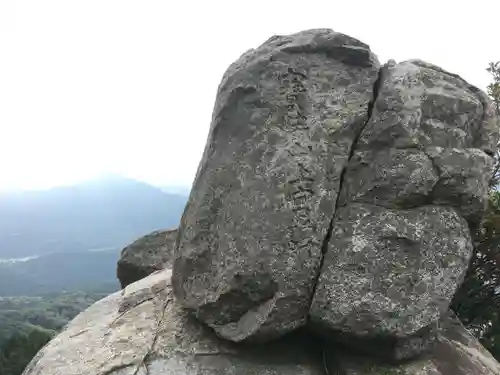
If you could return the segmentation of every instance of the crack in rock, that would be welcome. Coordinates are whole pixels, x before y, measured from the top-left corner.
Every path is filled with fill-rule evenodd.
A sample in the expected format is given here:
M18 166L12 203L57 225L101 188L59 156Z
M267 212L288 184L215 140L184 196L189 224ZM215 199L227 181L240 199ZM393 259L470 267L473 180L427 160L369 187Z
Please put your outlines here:
M236 342L256 340L263 341L271 340L306 324L312 296L331 228L342 171L352 152L352 143L365 126L376 100L373 86L380 78L380 63L368 46L353 38L329 30L295 33L287 44L278 37L264 44L229 67L218 89L209 135L180 227L173 269L173 289L176 300L224 338Z
M133 375L138 375L140 370L144 366L146 369L146 374L148 374L148 370L146 362L152 354L158 338L160 328L163 321L165 317L165 313L167 308L174 299L168 297L164 304L162 310L161 317L157 321L157 322L152 342L146 353L137 365L137 367Z
M128 364L122 364L111 367L110 369L101 374L102 375L113 375L118 371L134 366L134 364L130 364L130 363Z
M323 241L321 249L321 257L317 272L314 279L313 288L310 298L309 307L311 306L322 270L325 256L328 249L328 245L332 235L336 212L338 208L341 195L341 192L345 176L350 160L353 158L357 143L364 129L371 119L373 111L378 95L380 87L383 82L383 73L386 68L386 64L379 69L377 77L373 85L373 93L372 100L368 103L367 110L367 118L364 124L360 128L358 132L355 136L350 149L348 159L342 171L340 176L338 192L335 203L334 212L330 221L327 233Z

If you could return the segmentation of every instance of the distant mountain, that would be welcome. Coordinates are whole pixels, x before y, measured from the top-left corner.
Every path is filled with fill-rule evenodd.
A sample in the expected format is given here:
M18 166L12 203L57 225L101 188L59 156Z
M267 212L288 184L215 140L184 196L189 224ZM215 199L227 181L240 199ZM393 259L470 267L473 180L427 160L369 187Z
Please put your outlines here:
M120 289L119 283L116 277L116 266L120 253L117 249L106 251L79 251L68 253L54 253L25 261L0 263L0 296L34 296L66 292L75 292L80 290L105 292L110 293Z
M155 230L177 227L188 197L183 194L172 194L142 182L118 176L109 176L68 187L60 187L42 191L36 191L0 193L0 258L19 258L35 255L43 255L55 253L75 253L90 250L113 249L117 251L137 238Z
M171 194L181 195L187 197L189 196L191 188L190 187L182 186L161 186L160 189L165 192Z

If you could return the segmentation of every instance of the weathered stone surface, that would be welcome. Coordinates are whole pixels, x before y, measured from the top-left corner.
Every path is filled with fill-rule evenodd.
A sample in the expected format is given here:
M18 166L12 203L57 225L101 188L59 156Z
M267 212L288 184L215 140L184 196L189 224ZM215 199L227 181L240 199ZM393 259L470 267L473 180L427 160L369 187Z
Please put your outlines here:
M429 197L439 178L438 173L429 157L423 152L416 149L403 149L388 148L384 149L356 152L350 161L344 177L340 200L341 206L350 202L374 204L390 208L411 208L423 205L429 201Z
M500 366L490 354L470 335L452 315L446 315L439 321L438 339L433 352L426 357L400 365L383 365L353 352L347 352L330 344L324 345L303 334L291 334L280 340L255 347L243 346L217 338L213 332L191 317L174 301L170 285L170 270L163 270L155 273L96 303L76 317L63 331L44 347L26 368L23 375L216 375L224 374L239 375L255 374L270 375L430 375L495 375L500 373Z
M493 165L491 154L493 142L498 141L498 130L487 96L457 76L418 59L397 64L391 61L382 68L380 84L370 118L355 145L343 178L339 203L335 214L331 239L324 258L310 313L312 322L337 333L338 339L352 346L363 347L372 354L399 359L406 359L429 349L435 332L432 328L439 316L447 310L453 296L465 273L472 251L469 226L477 225L484 211Z
M435 204L457 207L461 215L473 223L479 222L486 208L488 190L494 166L494 159L478 149L445 149L436 147L427 149L429 157L431 158L440 177L432 192L432 202Z
M498 130L487 99L482 93L459 77L425 62L414 60L397 64L392 61L383 67L377 96L370 119L362 131L346 170L333 226L332 237L323 260L323 265L310 312L312 322L337 332L342 339L360 346L363 342L386 341L387 349L381 344L367 349L399 360L426 350L432 342L432 325L441 314L445 312L467 268L472 249L469 224L477 224L485 208L487 190L493 167L491 148L498 138Z
M500 374L500 366L490 353L463 327L453 313L449 312L442 317L439 322L438 338L432 352L423 357L410 362L398 365L381 364L362 356L357 356L332 346L326 349L326 362L330 374L355 375L495 375Z
M407 210L393 210L378 206L362 204L351 204L338 210L335 220L335 225L311 308L311 322L343 335L344 341L356 341L363 337L369 343L371 338L389 342L389 355L400 359L415 353L403 349L414 339L420 342L422 330L440 317L448 308L449 303L466 270L472 250L467 222L451 208L431 206ZM379 344L366 349L385 349ZM420 350L422 346L417 344L416 349ZM399 344L395 339L403 340Z
M357 151L380 149L391 147L400 149L434 147L467 149L465 148L477 148L491 154L495 149L494 143L498 138L498 131L495 118L491 112L490 103L486 96L458 76L447 72L438 67L419 60L411 60L396 64L393 60L384 66L382 80L372 115L356 146Z
M119 260L117 264L117 276L121 284L122 288L145 277L158 270L166 268L171 268L175 242L177 235L177 229L171 229L152 232L138 239L123 249Z
M301 341L302 336L290 336L283 340L253 348L242 347L218 339L212 331L187 315L173 299L170 283L170 270L162 270L155 273L96 303L76 317L67 328L42 349L24 371L24 375L214 375L226 374L241 375L251 374L274 375L323 375L321 351L308 341Z
M479 221L485 207L486 193L494 162L491 156L494 144L498 141L498 128L495 115L491 112L491 104L486 95L457 76L425 62L414 60L397 64L391 61L382 68L381 83L371 117L355 146L355 152L348 166L342 190L342 204L350 201L376 204L391 208L409 208L431 203L453 206L460 210L462 215L472 222Z
M305 323L322 255L322 248L336 204L342 172L351 152L352 145L368 118L370 103L374 96L373 87L378 77L379 63L367 45L345 35L324 29L306 31L288 36L273 37L257 49L249 51L229 68L220 84L207 144L180 227L179 241L175 253L173 286L180 303L195 312L198 318L213 328L219 336L234 341L271 339L295 329Z

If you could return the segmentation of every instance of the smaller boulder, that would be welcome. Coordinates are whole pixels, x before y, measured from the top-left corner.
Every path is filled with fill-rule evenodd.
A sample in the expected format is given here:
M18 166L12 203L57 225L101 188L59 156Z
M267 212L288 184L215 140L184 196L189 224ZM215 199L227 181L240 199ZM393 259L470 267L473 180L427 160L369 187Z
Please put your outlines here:
M122 289L128 285L144 278L156 271L161 270L167 267L171 267L174 246L177 235L177 229L164 230L156 231L141 237L123 249L119 260L117 264L117 276L120 282Z

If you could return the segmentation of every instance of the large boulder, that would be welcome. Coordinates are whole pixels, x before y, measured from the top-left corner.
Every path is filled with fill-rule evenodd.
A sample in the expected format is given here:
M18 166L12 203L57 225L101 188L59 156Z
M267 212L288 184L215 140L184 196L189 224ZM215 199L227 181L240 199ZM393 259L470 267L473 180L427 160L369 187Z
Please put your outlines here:
M333 228L310 311L311 321L320 326L320 332L337 333L339 340L351 345L360 346L362 341L385 340L388 345L366 346L367 350L396 359L405 359L426 350L433 341L435 323L448 309L452 299L466 272L473 249L470 233L478 224L486 205L488 187L495 161L491 156L498 134L490 103L481 92L457 76L418 60L397 64L391 61L383 68L377 96L370 118L353 148L353 155L347 166L333 222Z
M168 230L162 230L153 232L141 237L123 249L119 260L117 264L117 276L123 289L130 284L143 278L158 270L166 268L171 268L175 242L177 235L177 229L170 229Z
M276 341L254 347L239 345L217 338L213 332L184 311L175 300L171 290L169 269L155 273L97 302L79 315L57 336L42 349L26 368L23 375L216 375L224 374L239 375L255 374L270 375L394 375L496 375L500 373L500 365L461 325L451 314L441 318L438 341L434 350L429 356L401 365L380 364L369 358L323 343L304 333L291 334Z
M327 335L335 334L345 344L358 346L361 340L381 339L390 343L384 356L399 359L416 356L434 341L436 320L449 308L450 302L466 271L473 249L470 235L482 217L494 163L492 156L498 137L498 125L487 96L456 75L419 60L398 63L391 61L381 68L369 47L350 37L328 30L310 30L288 36L274 37L255 50L246 53L228 69L220 85L207 144L179 230L173 267L173 288L179 302L222 337L236 342L274 339L305 324L308 319Z
M464 275L472 252L471 233L478 227L485 205L499 130L488 96L456 75L419 60L386 64L382 69L368 46L343 34L321 29L272 38L258 48L246 53L228 69L220 85L206 148L175 240L172 283L169 270L158 271L99 302L80 315L31 362L24 375L92 374L99 375L289 374L399 375L499 375L500 366L449 313L449 304Z
M76 317L62 332L40 351L24 371L24 375L214 375L226 374L241 375L251 374L274 375L324 375L321 359L321 352L311 340L300 336L292 336L276 342L254 348L248 347L238 347L233 343L222 341L211 331L186 313L175 300L171 291L170 270L162 270L155 273L96 303Z
M195 312L197 317L215 330L219 336L233 341L266 340L280 336L305 324L322 257L322 250L335 209L343 172L355 141L368 119L379 69L379 62L367 45L346 35L323 29L306 31L291 35L273 37L258 48L247 52L227 70L219 87L208 140L180 227L173 272L174 293L183 306Z

